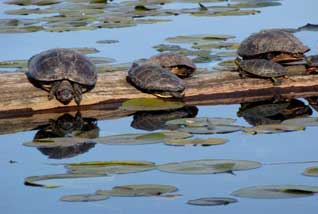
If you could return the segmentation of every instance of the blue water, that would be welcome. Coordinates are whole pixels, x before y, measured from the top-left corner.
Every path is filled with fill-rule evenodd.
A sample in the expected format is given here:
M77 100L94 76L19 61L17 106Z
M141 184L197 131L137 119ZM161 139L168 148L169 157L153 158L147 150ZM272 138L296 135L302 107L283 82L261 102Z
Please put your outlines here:
M63 166L47 165L53 163L112 160L144 160L154 162L158 164L179 161L209 158L216 159L243 159L259 161L263 163L312 161L317 159L317 127L311 127L304 131L267 135L248 135L240 132L231 134L207 136L201 134L196 137L225 137L231 141L223 145L207 147L194 146L176 147L159 144L126 146L106 145L97 145L88 152L69 159L49 159L34 148L22 146L22 143L32 140L36 131L30 131L0 135L0 166L2 170L0 178L0 190L2 194L0 205L1 213L89 213L159 213L270 213L313 213L317 208L316 196L312 197L283 200L262 200L238 198L239 202L228 206L204 207L185 205L186 201L191 199L216 196L227 197L231 192L246 186L273 184L287 184L318 185L318 179L301 175L305 168L314 164L265 165L259 169L236 172L236 176L228 174L206 175L184 175L160 172L156 170L136 174L116 175L109 177L52 181L46 183L62 184L60 188L48 189L25 186L23 182L25 177L29 176L62 173L66 172ZM95 55L115 58L119 63L147 57L157 53L152 46L164 43L164 39L172 36L192 34L228 34L235 35L238 42L252 33L265 28L296 28L308 23L318 24L317 6L318 2L313 0L296 1L286 0L278 7L259 8L261 13L253 16L225 17L195 17L183 15L171 18L172 22L116 29L101 29L93 31L85 31L58 33L41 32L22 34L0 34L1 60L18 59L27 59L34 54L46 49L58 47L94 47L101 51ZM94 193L98 189L109 189L117 185L138 184L153 183L176 185L182 197L168 199L157 197L143 198L111 198L105 201L86 203L68 203L59 201L60 197L67 194ZM132 116L124 118L98 121L101 136L125 133L133 133L144 132L130 127ZM221 117L230 117L235 118L239 105L199 106L198 116ZM300 32L295 35L312 49L310 53L317 54L317 40L318 32ZM105 45L96 43L96 40L117 39L119 43ZM0 18L8 17L3 14L6 9L13 7L0 3ZM242 119L238 118L238 124L247 125ZM16 160L17 164L10 164L9 160ZM318 116L315 112L312 116Z

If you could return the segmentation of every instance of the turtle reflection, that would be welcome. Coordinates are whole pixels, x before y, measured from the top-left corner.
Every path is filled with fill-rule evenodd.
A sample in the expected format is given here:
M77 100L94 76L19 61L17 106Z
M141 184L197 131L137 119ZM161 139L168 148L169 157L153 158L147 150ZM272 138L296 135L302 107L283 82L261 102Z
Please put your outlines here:
M140 111L135 113L131 125L131 127L148 131L152 131L160 129L162 129L165 127L165 123L170 120L182 118L187 118L194 117L196 116L198 112L198 108L195 106L188 106L174 110L170 110L150 111Z
M74 116L67 113L59 117L55 120L49 120L48 124L43 125L37 128L38 130L34 137L34 140L44 139L46 138L73 137L86 138L91 139L99 137L99 129L97 125L97 120L94 118L83 118L79 112ZM46 148L39 146L38 148L42 153L50 158L55 159L70 158L75 156L86 152L95 146L95 143L91 142L82 143L70 146L61 146Z
M266 100L257 102L245 103L241 104L241 106L237 114L239 117L243 117L249 124L253 126L269 124L278 124L287 119L303 116L307 116L312 114L312 111L310 107L306 105L301 101L296 99L277 101L274 99Z

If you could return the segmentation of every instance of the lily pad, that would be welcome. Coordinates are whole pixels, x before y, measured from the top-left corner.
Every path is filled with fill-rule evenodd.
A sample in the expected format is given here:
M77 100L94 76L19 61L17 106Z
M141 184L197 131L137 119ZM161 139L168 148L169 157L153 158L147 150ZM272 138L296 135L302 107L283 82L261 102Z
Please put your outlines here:
M186 203L191 205L206 206L214 206L223 205L227 205L231 203L235 203L239 201L238 200L233 198L223 197L209 197L205 198L201 198L192 200L190 200Z
M182 108L184 105L184 103L180 101L176 101L160 99L156 98L138 98L136 99L131 99L127 101L123 102L120 108L124 110L131 111L151 111L158 110L175 109Z
M158 167L159 170L166 172L176 173L189 174L210 174L230 172L241 170L246 170L255 169L261 167L261 163L253 161L241 160L233 160L211 159L204 159L202 160L196 160L180 162L176 162L160 165Z
M235 38L235 36L229 35L225 35L207 34L198 34L196 35L187 35L172 37L167 38L166 41L173 43L194 43L205 42L203 43L214 41L225 41L229 39Z
M243 128L243 132L247 133L248 134L269 134L286 132L297 131L301 131L305 130L305 127L303 126L298 126L286 124L264 124L266 125L261 125L253 127Z
M240 131L245 128L244 127L235 125L214 125L216 126L198 127L191 127L189 126L177 129L177 131L185 132L193 134L224 134L231 133L239 131Z
M89 57L91 61L95 64L106 64L115 62L116 60L111 58L105 57Z
M171 139L166 141L165 144L170 145L177 146L194 145L201 145L205 146L210 145L218 145L223 144L227 142L228 142L228 140L223 138L216 138L200 139L197 138L193 139Z
M149 196L159 196L166 193L169 193L177 191L177 188L173 186L168 185L150 184L141 184L139 185L134 185L116 186L111 189L113 190L98 190L97 189L96 194L101 195L107 195L121 197L128 197Z
M90 174L100 175L119 174L134 173L146 171L153 169L156 167L154 163L145 161L99 161L97 162L88 162L74 163L68 164L65 166L68 170L69 173L74 174L79 174L81 175Z
M80 144L87 143L94 143L91 139L72 137L73 138L67 137L62 137L60 138L47 138L37 139L31 142L27 142L23 144L25 146L41 148L45 148L62 147L66 147Z
M27 60L9 60L5 61L0 61L0 68L26 68L27 66Z
M70 48L70 50L76 51L81 53L84 54L89 54L101 52L95 48L92 48L84 47L82 48Z
M61 201L70 202L85 202L98 201L105 200L109 198L110 197L106 195L88 194L76 194L72 195L66 195L60 198Z
M308 167L310 168L306 168L303 174L306 176L309 176L318 177L318 167Z
M42 6L56 4L60 3L60 0L10 0L5 2L7 4L12 4L21 6L32 5Z
M294 198L312 196L313 194L318 192L318 186L314 186L294 185L267 185L263 186L254 186L240 189L232 193L231 195L239 197L251 198L260 199L275 199Z
M30 186L40 187L47 188L55 188L60 187L59 185L41 184L36 182L40 181L58 179L67 179L80 178L84 178L97 177L101 175L91 174L53 174L51 175L34 176L26 177L24 180L24 184Z
M237 119L227 118L209 117L197 117L195 118L184 118L171 120L166 122L166 125L176 125L183 126L200 127L212 125L228 125L233 124L236 120Z
M96 43L101 44L110 44L119 43L119 40L99 40L97 41L96 42Z
M294 118L283 121L282 124L298 126L302 126L306 127L311 126L318 126L318 118L314 117L297 117L299 118Z
M191 137L192 135L188 133L180 132L153 132L155 133L145 134L125 134L109 136L102 137L94 139L96 143L97 142L102 144L119 145L131 145L150 144L163 142L168 139L181 139Z

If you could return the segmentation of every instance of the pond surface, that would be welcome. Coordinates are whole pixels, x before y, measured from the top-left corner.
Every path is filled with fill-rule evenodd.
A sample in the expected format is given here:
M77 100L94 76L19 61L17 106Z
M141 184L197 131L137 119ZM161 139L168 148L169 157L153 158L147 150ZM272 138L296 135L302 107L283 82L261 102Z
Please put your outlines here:
M225 138L229 141L221 145L205 146L198 145L176 146L167 145L162 142L150 144L132 145L92 144L65 152L27 147L23 143L32 141L41 128L45 130L46 126L36 127L32 130L16 132L0 130L0 165L3 170L0 177L0 189L3 195L0 205L1 213L67 213L71 212L82 213L211 213L270 213L310 213L317 209L317 196L282 199L260 199L231 196L232 192L245 187L264 185L303 185L318 186L317 178L302 175L307 167L317 166L317 123L300 131L250 135L241 131L224 134L194 134L193 138ZM223 34L236 36L231 42L239 42L250 34L266 28L297 28L309 23L318 24L317 10L318 2L313 0L297 1L285 0L278 6L251 8L261 12L254 15L230 16L194 16L184 13L177 16L159 16L172 21L152 24L140 24L128 27L62 32L52 32L40 31L29 33L0 33L1 60L27 59L38 52L51 48L61 47L66 48L84 47L97 48L100 52L89 56L100 56L113 58L118 63L128 63L141 58L146 58L158 53L153 47L160 44L169 44L165 39L169 37L197 34ZM149 161L158 165L167 163L202 159L224 159L257 161L263 165L259 168L241 171L229 170L224 173L210 174L190 174L170 173L155 169L138 173L116 174L101 177L39 181L39 183L61 185L57 188L46 188L23 185L26 177L33 176L59 174L66 173L65 163L93 161ZM111 197L106 200L91 202L65 202L59 200L63 195L84 194L91 194L100 189L111 189L115 186L132 184L154 184L171 185L177 187L178 191L170 194L180 194L173 197ZM84 122L90 123L95 135L100 137L132 133L150 133L167 128L162 125L150 128L136 119L152 114L148 112L113 119L89 120L83 115ZM235 124L246 127L253 126L237 115L241 105L235 105L197 106L198 114L185 112L192 117L216 117L236 119ZM225 206L196 206L187 204L187 201L207 197L233 197L239 201ZM301 31L294 34L312 49L309 54L317 54L317 31ZM7 15L5 11L21 8L21 6L9 5L0 2L0 18L35 18L42 15ZM174 2L165 5L160 9L171 9L198 8L198 3L188 3ZM316 110L310 109L307 99L299 99L298 103L301 109L307 109L303 115L317 118ZM275 117L266 117L276 123L300 115L291 113L279 115ZM201 68L211 68L220 61L214 60L196 64ZM239 1L202 3L207 6L225 5ZM117 40L120 42L109 44L95 43L100 40ZM115 1L108 4L127 4L123 1ZM190 44L178 44L188 49ZM4 67L1 71L14 71ZM57 120L62 114L50 119ZM293 104L287 103L284 109ZM26 6L31 9L37 6ZM136 125L131 126L134 120ZM74 122L74 117L70 117Z

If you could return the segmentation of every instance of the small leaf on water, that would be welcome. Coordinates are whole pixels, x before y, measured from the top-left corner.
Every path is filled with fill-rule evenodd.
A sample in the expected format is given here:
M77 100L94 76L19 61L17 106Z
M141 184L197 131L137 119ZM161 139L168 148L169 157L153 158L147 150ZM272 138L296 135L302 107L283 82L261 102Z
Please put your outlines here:
M223 205L227 205L231 203L235 203L239 201L238 200L233 198L223 197L209 197L205 198L201 198L192 200L190 200L186 203L191 205L206 206L214 206Z
M184 35L180 36L172 37L167 38L166 41L173 43L195 43L213 41L218 41L222 40L224 41L230 39L235 38L235 36L229 35L203 34L198 34L196 35Z
M97 41L96 42L96 43L101 44L110 44L119 43L119 40L99 40Z
M85 202L98 201L105 200L109 198L110 197L106 195L88 194L77 194L73 195L66 195L60 198L61 201L70 202Z
M173 186L168 185L152 184L140 184L138 185L132 185L116 186L111 189L113 190L98 190L97 189L96 194L102 195L106 195L122 197L128 197L149 196L159 196L166 193L169 193L177 191L177 188Z
M306 168L303 174L303 175L308 176L318 177L318 167L308 167L310 168Z
M253 161L239 160L224 160L210 159L207 159L203 160L198 160L179 162L169 163L161 165L158 166L158 169L162 171L174 173L193 174L207 174L222 173L235 171L240 170L246 170L253 169L261 167L261 163Z
M180 101L176 101L160 99L156 98L139 98L135 99L132 99L124 102L120 108L124 110L137 111L145 111L156 110L175 109L182 108L184 105L184 103Z
M299 126L284 124L268 124L264 125L261 125L253 127L243 128L243 132L244 132L248 134L267 134L278 133L296 131L301 131L305 130L305 127L303 126Z
M254 186L240 189L230 194L239 197L253 198L258 199L277 199L292 198L303 197L312 196L313 194L318 192L318 186L314 186L294 185L267 185L263 186Z
M216 138L200 139L194 138L196 139L173 139L167 140L166 139L165 144L170 145L177 146L194 145L218 145L223 144L227 142L228 142L228 140L223 138Z

